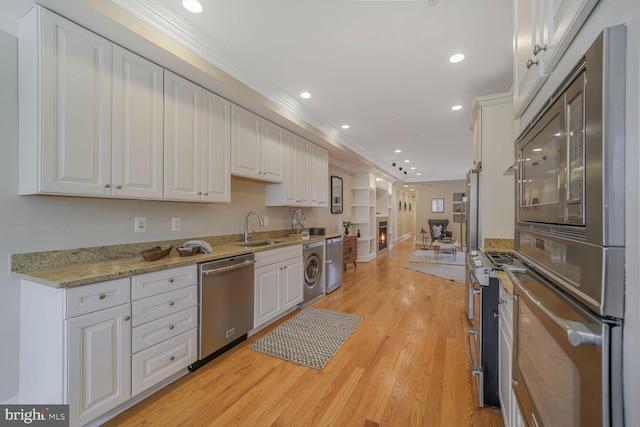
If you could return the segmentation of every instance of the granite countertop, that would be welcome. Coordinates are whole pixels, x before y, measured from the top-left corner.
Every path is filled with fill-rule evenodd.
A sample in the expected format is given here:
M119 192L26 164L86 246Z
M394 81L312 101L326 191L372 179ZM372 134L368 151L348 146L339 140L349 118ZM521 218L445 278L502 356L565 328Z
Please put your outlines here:
M12 255L12 274L20 278L55 288L67 288L127 277L140 274L220 259L238 255L253 253L341 236L337 233L310 237L304 240L299 237L289 237L281 232L260 234L250 241L279 240L280 243L256 247L247 247L242 244L237 235L196 238L210 243L213 249L212 254L199 253L193 256L181 257L175 249L191 239L133 244L44 252L17 254ZM175 246L169 255L155 261L146 261L136 252L154 246L166 247L170 245Z
M509 295L513 295L513 284L512 282L504 271L496 271L497 275L498 278L503 285L505 289Z

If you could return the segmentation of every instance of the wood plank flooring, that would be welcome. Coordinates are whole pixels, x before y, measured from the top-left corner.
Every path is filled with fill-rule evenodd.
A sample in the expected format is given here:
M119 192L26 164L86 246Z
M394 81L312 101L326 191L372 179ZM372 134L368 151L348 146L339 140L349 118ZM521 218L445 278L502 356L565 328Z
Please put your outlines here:
M298 365L259 353L248 348L250 344L272 330L297 312L264 330L198 370L187 375L110 421L106 426L463 426L503 426L499 410L478 407L474 381L471 375L467 352L467 330L469 326L465 314L466 286L400 267L417 248L408 240L398 244L391 250L369 263L359 263L345 272L343 286L315 303L316 307L362 315L364 319L331 361L320 371Z

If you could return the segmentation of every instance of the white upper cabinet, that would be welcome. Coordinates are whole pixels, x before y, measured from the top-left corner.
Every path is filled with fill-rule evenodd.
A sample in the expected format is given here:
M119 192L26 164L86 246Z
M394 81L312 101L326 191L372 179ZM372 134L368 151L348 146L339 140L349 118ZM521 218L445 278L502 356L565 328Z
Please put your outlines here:
M121 197L161 199L163 195L163 68L114 44L113 59L113 109L112 154L112 184L113 194Z
M21 21L19 50L20 84L20 154L19 158L20 194L53 194L140 198L162 198L162 68L37 5Z
M169 71L165 71L165 128L164 199L212 202L230 202L230 184L228 155L230 140L229 114L230 110L230 103L197 85Z
M35 7L23 18L20 28L19 59L20 79L19 83L20 99L20 146L19 150L20 172L19 194L45 194L94 195L105 196L111 194L111 133L112 43L41 7Z
M514 67L513 71L514 91L513 96L515 117L520 117L548 76L553 70L595 5L598 0L514 0Z
M328 151L325 149L314 144L311 144L310 155L310 168L311 172L310 179L310 206L315 207L328 207Z
M310 147L312 143L286 130L284 136L284 181L280 184L268 184L265 189L265 205L270 206L299 206L301 207L310 206L309 188L310 176L311 172L310 167Z
M261 119L261 170L262 180L281 183L284 179L284 129L264 119Z
M284 181L284 129L239 106L233 104L232 110L231 174L261 180L280 183Z

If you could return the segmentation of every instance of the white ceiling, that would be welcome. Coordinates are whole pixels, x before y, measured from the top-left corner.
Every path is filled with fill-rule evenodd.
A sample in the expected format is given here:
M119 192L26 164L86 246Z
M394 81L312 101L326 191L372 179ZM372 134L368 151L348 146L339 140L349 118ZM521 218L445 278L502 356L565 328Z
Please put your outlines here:
M204 8L201 14L192 14L183 8L180 0L110 0L119 6L173 37L250 87L294 112L348 149L331 152L330 157L353 167L362 167L361 155L383 173L406 183L463 178L472 165L472 134L469 128L473 98L511 90L512 25L512 0L438 0L372 1L306 0L200 0ZM34 2L21 0L3 0L2 10L21 15ZM452 65L447 59L455 53L464 53L466 60ZM298 96L308 90L313 96L305 100ZM455 112L450 109L455 104L463 105L463 110ZM351 129L341 130L341 124L349 124Z

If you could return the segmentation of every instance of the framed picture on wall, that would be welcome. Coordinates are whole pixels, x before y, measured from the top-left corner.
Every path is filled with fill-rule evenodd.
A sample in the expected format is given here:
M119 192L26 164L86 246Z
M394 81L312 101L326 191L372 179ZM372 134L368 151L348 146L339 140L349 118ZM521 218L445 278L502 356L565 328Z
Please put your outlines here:
M432 198L431 202L432 208L432 213L443 213L444 211L444 198Z

